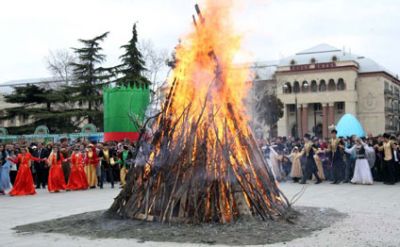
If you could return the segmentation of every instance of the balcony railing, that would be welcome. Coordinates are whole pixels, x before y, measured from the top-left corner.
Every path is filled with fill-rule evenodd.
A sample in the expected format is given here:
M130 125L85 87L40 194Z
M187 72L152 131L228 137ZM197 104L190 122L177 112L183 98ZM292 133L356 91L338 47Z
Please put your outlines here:
M385 89L384 92L385 96L393 97L393 93L392 90L388 89Z
M393 111L393 107L385 107L385 112L389 113L393 113L394 109Z

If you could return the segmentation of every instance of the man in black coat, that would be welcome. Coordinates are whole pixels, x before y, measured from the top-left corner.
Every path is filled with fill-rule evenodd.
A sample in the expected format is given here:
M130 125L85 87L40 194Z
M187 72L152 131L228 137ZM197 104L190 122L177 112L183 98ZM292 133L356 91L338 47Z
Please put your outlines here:
M49 168L46 162L44 161L35 162L33 164L36 171L36 189L38 189L41 187L44 189L46 186L48 178ZM48 158L50 151L44 147L42 143L38 143L38 144L37 148L33 151L32 155L35 157L41 158Z
M345 149L343 141L339 138L337 138L337 132L335 129L331 131L331 138L329 142L328 151L333 172L333 180L332 184L340 184L343 179L344 171L345 167L344 156L344 151Z
M318 174L318 170L314 157L316 151L316 147L314 143L311 141L311 137L309 134L305 134L304 137L304 141L305 143L303 148L304 150L304 155L303 153L304 160L302 164L303 176L301 181L300 184L306 184L307 179L309 179L313 174L317 180L315 184L320 184L322 181L319 176Z
M101 168L101 174L99 184L100 188L103 189L104 180L105 181L106 181L108 177L111 184L111 188L114 188L114 184L113 167L115 164L114 155L115 157L114 150L106 143L105 143L100 150L98 156L101 160L101 164L100 162Z

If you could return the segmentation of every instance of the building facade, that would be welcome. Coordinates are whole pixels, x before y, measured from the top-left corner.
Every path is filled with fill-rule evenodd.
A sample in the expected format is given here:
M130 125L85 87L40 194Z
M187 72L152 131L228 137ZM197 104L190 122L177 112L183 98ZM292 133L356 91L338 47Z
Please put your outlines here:
M308 133L321 137L329 137L329 126L337 124L338 120L346 113L352 114L359 119L366 132L376 135L386 132L394 133L400 131L400 111L399 107L400 91L400 82L397 76L370 59L362 56L355 55L325 44L322 44L280 60L273 74L277 97L284 103L284 116L278 121L277 132L278 136L301 136ZM265 81L266 84L272 81Z

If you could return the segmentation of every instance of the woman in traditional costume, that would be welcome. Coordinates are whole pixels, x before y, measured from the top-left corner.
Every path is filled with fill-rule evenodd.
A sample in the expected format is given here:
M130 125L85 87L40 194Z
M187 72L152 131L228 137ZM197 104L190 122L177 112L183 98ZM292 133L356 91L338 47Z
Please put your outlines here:
M289 157L292 161L292 168L291 166L290 176L293 180L293 182L298 183L301 178L303 174L302 173L301 161L300 160L303 155L303 152L300 152L298 147L294 147Z
M74 150L70 158L71 164L70 174L69 179L67 186L67 190L85 190L89 187L87 178L85 173L83 163L84 165L84 155L79 151L79 147L77 145Z
M87 181L90 188L96 188L97 183L97 179L96 168L98 165L98 159L96 151L96 149L91 143L86 150L86 153L84 161L85 166L84 169L87 177Z
M282 156L283 155L278 154L278 153L275 149L276 146L270 146L270 158L271 166L275 179L279 182L283 180L283 171L281 166Z
M321 159L322 152L321 150L317 150L316 154L314 155L314 159L317 166L318 171L318 175L321 180L325 180L324 170L323 168L322 157Z
M53 149L48 159L48 163L50 167L49 171L48 184L48 191L51 192L59 192L66 189L65 179L62 167L62 162L66 161L65 160L58 147L53 147Z
M30 167L31 165L31 161L41 161L41 159L32 156L29 152L27 148L23 147L20 154L16 158L8 157L7 159L19 165L18 173L17 174L14 185L12 189L9 194L12 196L33 195L36 194L34 183Z
M354 173L352 180L351 178L351 183L358 184L363 184L372 185L373 183L372 173L371 172L369 163L367 159L367 154L370 153L374 152L373 148L364 143L360 138L357 138L356 143L352 148L346 148L345 151L350 154L355 154L356 158Z
M0 194L2 194L4 195L6 190L7 190L11 187L10 178L10 174L9 176L11 165L11 160L10 162L7 158L10 156L7 150L6 151L4 145L0 145Z

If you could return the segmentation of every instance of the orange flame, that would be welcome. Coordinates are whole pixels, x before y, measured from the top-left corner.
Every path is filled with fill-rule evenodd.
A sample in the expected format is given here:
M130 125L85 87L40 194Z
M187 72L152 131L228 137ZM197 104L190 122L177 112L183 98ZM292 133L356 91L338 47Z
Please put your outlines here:
M198 116L207 97L212 106L208 106L206 111L219 111L220 116L225 116L228 114L225 107L228 102L232 105L235 110L244 113L243 100L247 93L247 87L246 82L249 77L249 71L243 68L239 69L233 62L236 55L240 48L241 40L241 36L236 34L231 20L231 12L233 4L233 0L225 0L219 1L207 0L204 11L202 14L203 19L197 20L197 24L193 31L184 38L176 51L177 65L174 71L173 77L178 81L182 82L175 91L174 106L177 115L185 107L191 104L192 117ZM222 131L222 121L218 125ZM213 112L206 112L205 115L209 114L213 114ZM216 118L221 120L224 118Z
M249 70L234 64L234 59L240 48L241 36L236 34L230 18L233 4L233 0L206 0L205 11L198 15L192 32L186 36L176 50L176 64L170 84L171 88L162 113L154 126L157 134L154 143L154 149L149 158L148 164L144 168L144 177L148 178L151 174L151 170L155 165L158 170L163 165L177 176L173 180L172 194L184 179L191 179L195 183L194 187L200 186L204 193L202 221L210 222L217 215L220 222L231 222L246 204L249 212L253 205L260 203L265 207L256 209L259 213L271 207L270 201L280 201L279 197L274 198L270 195L279 194L275 187L271 187L265 182L273 180L249 128L243 100L247 94L250 75ZM166 212L173 207L176 199L173 195L163 210L162 220L166 219ZM184 208L186 204L183 199L180 206Z

